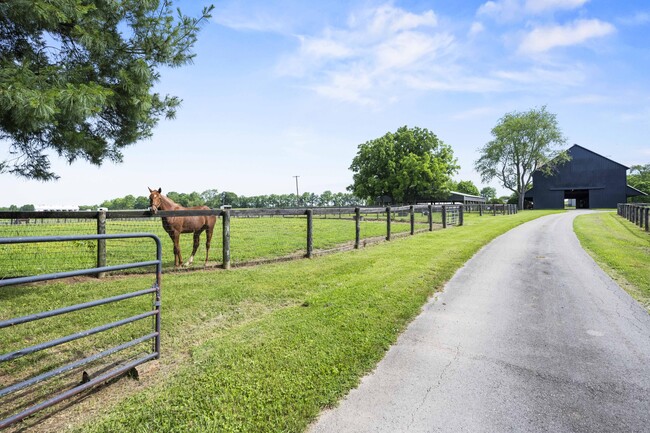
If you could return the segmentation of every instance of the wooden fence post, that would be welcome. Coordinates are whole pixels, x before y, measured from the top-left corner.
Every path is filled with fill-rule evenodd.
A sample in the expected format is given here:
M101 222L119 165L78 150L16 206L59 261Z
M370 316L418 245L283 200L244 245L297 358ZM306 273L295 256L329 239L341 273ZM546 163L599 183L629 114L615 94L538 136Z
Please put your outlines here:
M492 206L493 210L493 215L496 216L496 212L497 204L493 204Z
M360 212L360 208L356 206L355 211L355 240L354 249L358 249L360 245L360 218L361 220Z
M312 258L313 250L313 210L309 209L306 211L307 219L307 258Z
M481 203L479 206L479 216L483 216L483 206Z
M428 206L428 217L429 231L433 231L433 219L432 215L433 207L430 203Z
M386 222L387 226L387 231L386 240L389 241L391 240L391 207L389 206L387 207L386 208L387 219Z
M638 226L641 228L645 227L644 226L644 207L640 207L639 210L639 221Z
M443 228L447 228L447 218L446 205L442 205L442 222Z
M645 210L645 231L650 231L649 229L649 227L650 229L648 220L650 215L650 207L646 207Z
M411 204L409 208L410 218L410 234L413 235L415 230L414 227L415 227L415 223L414 206L412 205Z
M222 243L223 249L223 265L222 265L224 269L230 269L231 264L230 237L230 211L225 209L222 213L222 218L223 228L222 233L223 239Z
M460 204L459 207L458 211L459 213L459 226L463 226L464 224L464 205Z
M97 267L102 267L106 266L106 239L97 239ZM106 210L99 210L97 213L97 234L106 234ZM100 272L95 275L99 278L103 278L106 274L104 272Z

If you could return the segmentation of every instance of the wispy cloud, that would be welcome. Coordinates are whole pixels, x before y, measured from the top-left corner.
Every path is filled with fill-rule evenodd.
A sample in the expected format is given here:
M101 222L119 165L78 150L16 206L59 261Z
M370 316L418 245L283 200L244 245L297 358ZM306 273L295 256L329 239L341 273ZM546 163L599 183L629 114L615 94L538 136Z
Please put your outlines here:
M261 32L286 33L290 26L285 22L275 13L259 10L252 11L247 14L243 14L237 9L224 7L217 10L212 19L214 23L237 30L243 30Z
M561 101L567 104L578 105L585 105L602 104L610 101L610 98L603 95L597 94L581 94L565 98Z
M510 21L522 18L526 16L552 12L560 10L571 10L579 8L586 4L590 0L491 0L481 5L477 11L477 15L490 17L499 21Z
M582 44L590 39L601 37L614 33L616 29L612 24L595 19L579 19L565 25L559 25L540 27L535 28L524 37L519 47L519 51L526 54L533 54L545 52L557 47L562 47Z
M514 88L526 88L530 89L532 85L538 89L550 86L553 88L578 86L586 80L587 74L583 66L578 63L573 65L541 66L536 65L525 69L505 69L497 71L493 74L497 78L506 81Z
M643 25L650 24L650 12L644 12L638 12L633 15L619 18L617 20L620 24L628 26L638 26Z
M468 33L470 37L472 37L484 32L485 31L485 27L482 23L478 22L473 22Z
M588 80L589 72L578 62L563 63L549 54L554 48L578 45L616 31L613 25L596 19L579 19L565 24L536 26L532 19L526 22L527 30L523 30L521 25L508 26L505 33L499 34L479 17L468 17L467 21L450 23L448 16L442 19L432 10L413 12L388 3L383 5L347 11L344 19L322 20L330 24L313 25L303 31L289 31L289 24L276 24L280 33L294 40L296 44L277 59L275 72L278 76L291 79L294 86L309 89L326 98L370 106L396 101L411 95L440 92L471 93L507 93L523 91L556 91L563 88L580 86ZM556 10L576 9L585 5L589 0L496 0L484 3L480 10L485 14L501 12L534 15ZM231 17L229 24L252 30L273 31L272 20L252 9L254 18L245 25ZM507 42L503 45L497 44L499 40Z
M525 5L525 9L533 13L537 13L542 12L556 10L570 10L578 8L585 4L590 0L526 0Z
M375 98L389 98L397 96L390 89L401 86L412 87L411 83L420 81L419 77L429 70L438 62L445 62L444 58L450 56L456 41L453 35L438 28L438 16L430 10L417 14L389 5L357 11L349 16L345 26L325 28L319 35L298 36L299 48L296 52L282 59L277 69L280 74L301 78L319 94L331 98L371 105Z

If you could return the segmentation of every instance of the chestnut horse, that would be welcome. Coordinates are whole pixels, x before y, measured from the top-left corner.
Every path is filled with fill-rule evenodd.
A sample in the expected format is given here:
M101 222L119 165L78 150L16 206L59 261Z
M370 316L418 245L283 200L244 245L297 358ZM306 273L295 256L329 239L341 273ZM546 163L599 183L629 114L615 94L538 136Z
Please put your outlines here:
M188 261L184 266L188 266L192 264L196 252L199 246L200 236L203 231L206 231L206 266L208 261L211 240L217 216L211 215L204 216L194 216L162 217L162 224L164 229L169 235L173 242L173 248L175 259L175 267L181 266L182 262L181 251L179 243L181 233L194 233L194 238L192 253ZM149 188L150 194L149 198L150 204L150 210L154 215L159 210L167 211L178 210L210 210L209 206L195 206L186 208L179 205L161 193L163 189L153 190Z

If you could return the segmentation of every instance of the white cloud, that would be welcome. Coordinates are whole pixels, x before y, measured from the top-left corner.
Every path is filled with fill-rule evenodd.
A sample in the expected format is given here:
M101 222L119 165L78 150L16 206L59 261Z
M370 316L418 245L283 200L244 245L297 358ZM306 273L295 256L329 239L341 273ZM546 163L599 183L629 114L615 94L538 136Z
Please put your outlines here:
M497 51L494 57L480 50L481 39L474 35L487 31L481 22L476 21L471 24L465 40L459 40L445 28L441 28L433 10L415 14L390 5L357 11L343 24L337 27L331 26L311 34L297 36L298 47L278 62L276 72L282 76L295 78L297 86L311 90L323 97L373 107L379 102L394 101L415 94L438 92L475 93L515 92L529 90L550 91L582 85L589 77L584 67L574 61L566 65L550 63L547 57L543 65L533 58L511 67L508 57ZM520 52L527 54L543 53L555 47L577 44L612 31L614 26L597 20L578 20L567 25L535 28L526 35L523 40L519 37L514 41ZM504 1L488 2L496 6L506 5ZM511 4L521 7L524 3L511 0Z
M548 67L534 66L525 70L501 70L494 73L496 78L506 81L511 88L519 87L530 88L532 85L539 89L548 86L555 88L559 86L564 87L571 87L581 85L587 78L588 74L580 64L577 64L565 67L557 66L554 68Z
M577 95L565 98L562 102L567 104L584 105L602 104L603 103L608 102L609 98L602 95L596 94L584 94L580 95Z
M237 30L244 30L266 32L285 33L287 30L287 24L280 19L274 14L258 10L254 13L242 14L237 10L231 7L231 9L227 8L218 8L212 19L217 24Z
M532 13L537 13L556 10L570 10L578 8L582 6L590 0L526 0L525 7L526 10Z
M403 32L378 45L374 48L376 60L376 64L379 69L390 69L417 68L420 61L426 61L427 57L434 57L439 51L443 51L453 43L453 39L450 35L444 34L431 36L426 34L413 32Z
M590 39L605 36L615 32L615 27L609 23L601 21L597 19L580 19L566 25L559 25L535 28L524 37L519 47L519 51L523 53L530 54L542 53L557 47L569 46L581 44Z
M470 28L469 32L469 36L474 36L479 34L485 31L485 28L483 24L479 22L473 22Z
M305 79L307 87L314 89L318 94L335 99L369 105L375 100L392 100L399 95L399 88L414 88L413 83L421 81L421 77L438 64L452 61L455 39L450 33L437 28L437 18L433 10L415 14L387 4L378 8L362 10L350 15L345 27L324 29L320 34L308 36L298 36L299 47L296 52L282 59L276 70L281 74Z
M494 1L489 1L480 6L476 14L480 16L482 15L491 17L501 21L510 21L520 16L523 11L523 6L519 0L498 0Z
M332 99L364 105L374 105L375 101L372 97L367 95L371 93L374 87L372 76L364 72L356 73L331 73L327 81L316 85L312 88L320 95Z
M477 11L477 15L481 15L488 16L499 21L510 21L521 18L527 15L533 15L561 10L572 10L581 7L591 0L490 0L480 6Z
M353 52L351 48L340 42L325 38L313 39L312 38L300 37L301 41L301 49L304 55L311 57L328 59L326 58L338 59L351 56Z
M646 12L638 12L634 14L635 15L620 18L616 21L624 25L633 26L638 26L645 25L650 23L650 13Z
M433 27L437 26L437 18L434 12L430 10L422 14L418 15L390 5L384 5L374 9L366 9L356 14L352 14L348 22L350 28L355 29L362 30L369 35L382 35L415 29L421 27Z

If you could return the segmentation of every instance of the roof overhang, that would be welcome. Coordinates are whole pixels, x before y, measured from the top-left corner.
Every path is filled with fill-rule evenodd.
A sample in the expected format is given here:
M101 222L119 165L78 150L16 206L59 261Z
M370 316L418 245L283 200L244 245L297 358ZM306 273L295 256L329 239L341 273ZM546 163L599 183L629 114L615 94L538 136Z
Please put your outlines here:
M648 194L633 187L629 185L627 185L626 192L626 196L628 197L643 196L647 196Z

